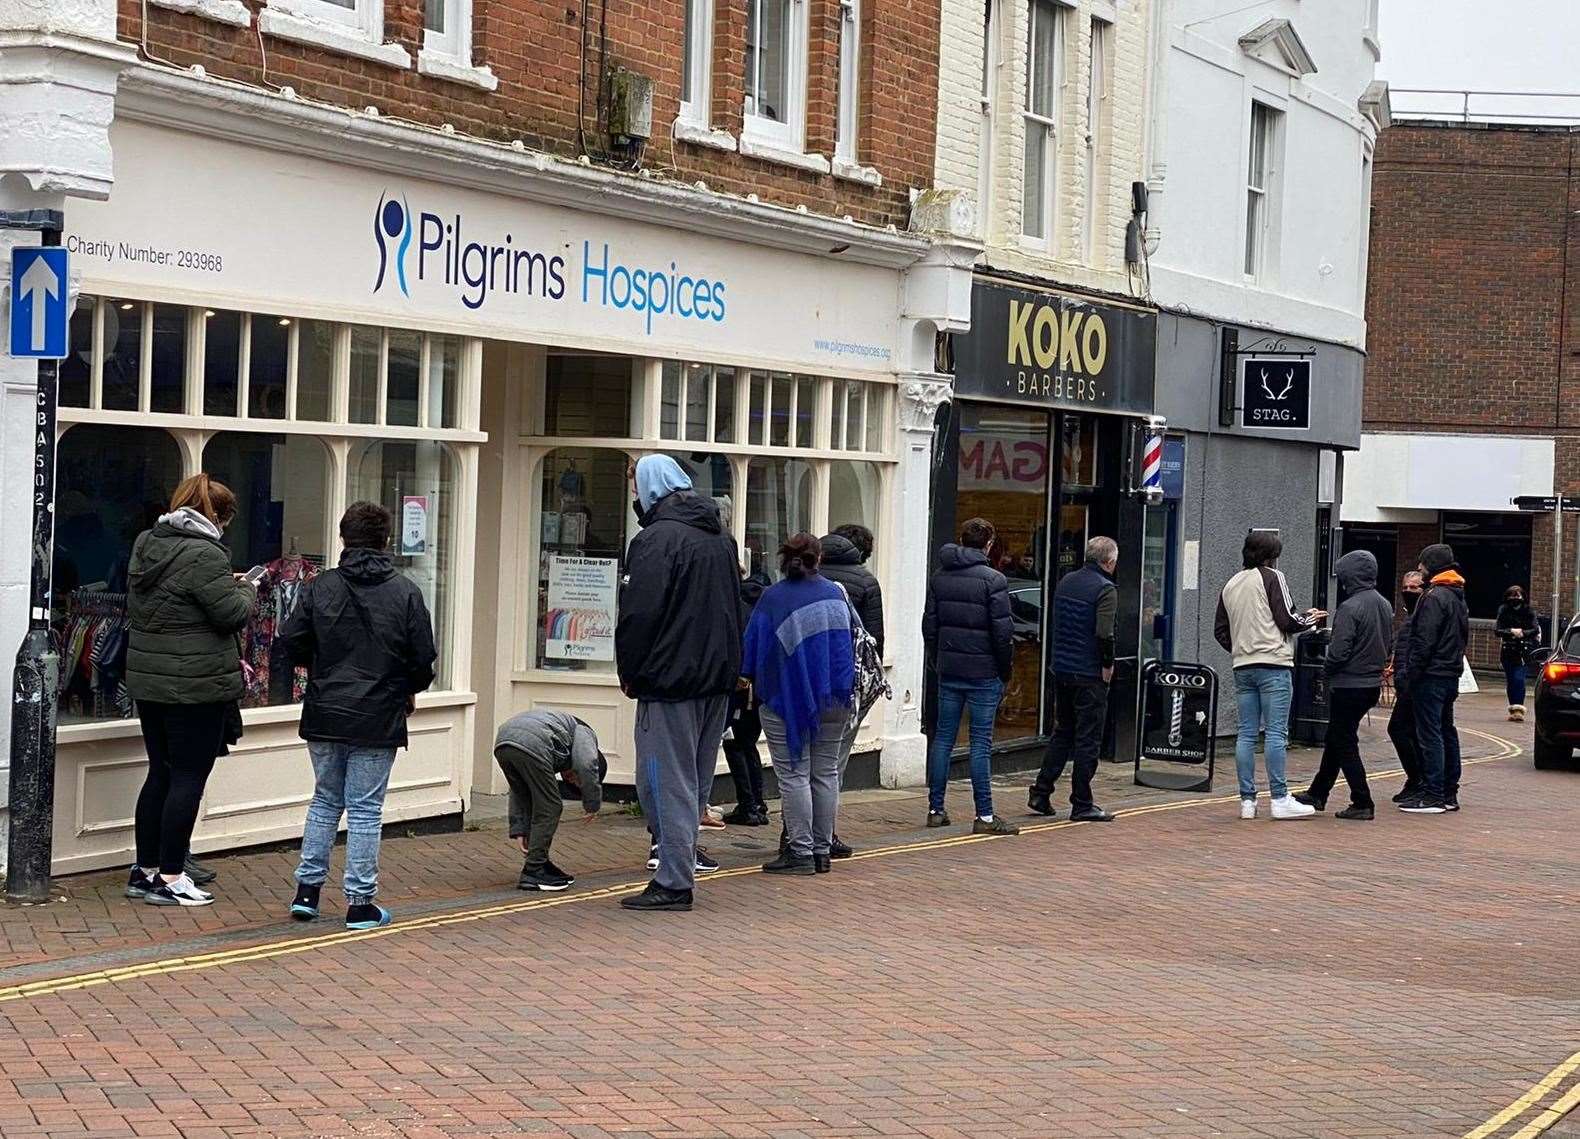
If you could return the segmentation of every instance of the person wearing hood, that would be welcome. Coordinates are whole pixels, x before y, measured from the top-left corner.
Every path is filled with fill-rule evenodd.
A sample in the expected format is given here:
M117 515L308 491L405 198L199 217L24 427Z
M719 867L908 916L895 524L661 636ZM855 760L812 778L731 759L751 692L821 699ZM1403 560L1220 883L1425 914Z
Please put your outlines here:
M1321 812L1341 770L1350 788L1351 805L1335 814L1338 819L1371 821L1376 814L1359 748L1359 722L1378 702L1393 640L1393 607L1377 589L1378 566L1374 554L1360 549L1341 556L1335 569L1343 599L1333 617L1332 634L1324 665L1329 691L1329 720L1320 767L1308 790L1295 798Z
M820 541L823 555L819 573L843 588L865 631L873 638L880 661L884 652L885 632L881 585L867 565L874 550L874 536L871 530L860 524L848 523L837 527ZM863 721L856 719L851 723L841 746L840 777L842 785L849 758ZM834 834L831 845L831 854L834 859L851 858L855 850Z
M497 731L494 755L510 787L509 833L525 857L517 889L560 893L574 883L574 877L557 866L550 858L550 849L564 810L561 783L577 791L588 821L599 812L602 800L602 781L608 769L594 733L587 724L569 714L546 709L535 709L509 718Z
M1418 814L1438 814L1459 809L1458 794L1461 769L1460 743L1453 714L1469 636L1469 616L1464 594L1465 578L1459 573L1452 548L1446 544L1432 544L1421 552L1419 568L1427 587L1409 627L1405 681L1412 699L1421 768L1419 793L1398 803L1401 811Z
M256 586L232 574L230 555L221 537L236 513L236 496L224 485L201 473L182 481L172 497L170 511L136 539L129 561L127 688L135 703L150 765L135 810L136 858L125 893L160 906L207 906L214 896L196 885L184 869L201 798L215 762L242 735L238 703L244 691L238 637L256 605Z
M342 815L347 823L344 887L347 929L359 930L388 925L393 916L376 902L383 804L397 750L408 745L407 718L415 710L415 697L433 683L437 656L430 615L419 586L397 571L388 550L393 518L384 506L361 500L348 507L338 526L344 548L337 569L319 575L303 588L300 600L281 628L280 638L292 663L307 668L308 683L299 726L314 768L315 790L307 810L291 915L298 920L316 919L331 852Z
M693 491L690 478L669 455L649 454L635 468L636 508L641 528L628 547L615 639L616 663L622 691L636 701L635 753L637 793L653 834L654 877L641 894L621 900L624 908L641 911L680 911L692 909L702 794L711 784L732 695L740 675L743 630L739 603L739 566L735 542L723 526L716 502Z
M937 677L936 724L928 755L929 807L926 826L941 827L951 823L944 806L951 759L962 717L969 711L970 767L975 809L973 833L1015 835L1020 829L994 814L991 781L991 751L995 716L1013 668L1013 623L1006 577L991 566L986 551L996 537L994 526L984 518L972 518L962 525L960 542L945 544L939 553L939 569L929 581L923 619L925 654Z
M1496 632L1501 641L1500 662L1505 674L1508 700L1508 719L1519 723L1524 720L1528 656L1541 644L1541 630L1533 609L1526 601L1522 587L1515 584L1507 589L1496 617Z
M1405 617L1394 638L1394 649L1389 668L1394 687L1394 705L1388 721L1387 732L1397 754L1406 777L1404 787L1393 796L1393 802L1400 803L1417 795L1421 791L1419 749L1415 731L1414 708L1407 682L1410 626L1424 590L1424 580L1419 570L1410 570L1401 578L1400 595Z

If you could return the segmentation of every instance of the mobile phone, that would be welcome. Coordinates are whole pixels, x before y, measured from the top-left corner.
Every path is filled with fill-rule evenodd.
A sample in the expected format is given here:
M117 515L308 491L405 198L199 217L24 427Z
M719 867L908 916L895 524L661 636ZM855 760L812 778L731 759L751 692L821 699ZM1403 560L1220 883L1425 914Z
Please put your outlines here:
M267 575L268 571L264 566L258 565L248 570L243 576L243 580L254 586L258 586Z

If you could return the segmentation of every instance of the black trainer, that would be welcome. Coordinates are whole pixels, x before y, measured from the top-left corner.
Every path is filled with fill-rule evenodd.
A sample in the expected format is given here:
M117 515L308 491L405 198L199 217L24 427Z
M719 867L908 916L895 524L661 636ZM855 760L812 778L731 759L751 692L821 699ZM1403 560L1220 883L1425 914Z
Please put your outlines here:
M573 875L558 866L550 859L545 862L544 868L550 875L564 880L567 885L575 883L575 879Z
M926 828L939 828L951 825L951 821L947 811L943 810L929 812L926 819Z
M1445 797L1443 804L1445 812L1450 813L1454 813L1460 811L1460 806L1456 797Z
M1421 793L1411 798L1401 801L1398 805L1399 810L1406 813L1425 814L1443 814L1446 810L1443 801L1439 796Z
M319 917L321 885L299 884L297 892L289 911L292 918L299 921L308 921Z
M384 927L392 924L393 916L391 911L382 906L372 902L350 905L347 910L345 925L348 930L363 931Z
M568 889L572 881L569 877L553 873L548 865L529 870L524 868L518 879L517 888L521 890L551 892L560 892Z
M1310 791L1295 793L1293 797L1299 803L1313 807L1319 813L1325 812L1327 799L1314 796Z
M140 866L134 865L130 870L127 885L125 889L125 896L134 899L143 899L153 888L153 879L146 875Z
M184 872L197 886L206 886L217 879L217 872L204 864L200 863L188 851L184 864Z
M699 874L713 873L720 869L720 864L708 854L704 848L698 845L695 849L694 864L694 873Z
M814 866L816 874L825 874L831 872L831 855L814 855Z
M1407 782L1403 788L1397 793L1391 797L1394 803L1400 803L1408 799L1414 798L1421 793L1419 786L1413 783Z
M653 881L639 894L621 899L620 905L623 909L640 911L691 911L693 902L693 892L689 890L670 890Z
M835 859L847 859L853 856L855 850L844 842L835 834L831 838L829 857Z
M1095 822L1104 823L1114 821L1115 816L1096 805L1073 811L1070 817L1071 822Z
M1049 795L1039 793L1032 789L1028 796L1028 808L1031 813L1051 818L1057 817L1057 811L1052 803Z
M814 856L798 855L787 851L762 866L762 872L769 874L804 875L809 876L816 873Z
M1341 810L1336 812L1334 818L1344 820L1373 821L1375 817L1375 808L1371 806L1359 806L1353 804Z
M763 826L768 824L768 817L766 809L752 808L741 805L737 805L736 809L723 817L724 822L731 825L748 826Z

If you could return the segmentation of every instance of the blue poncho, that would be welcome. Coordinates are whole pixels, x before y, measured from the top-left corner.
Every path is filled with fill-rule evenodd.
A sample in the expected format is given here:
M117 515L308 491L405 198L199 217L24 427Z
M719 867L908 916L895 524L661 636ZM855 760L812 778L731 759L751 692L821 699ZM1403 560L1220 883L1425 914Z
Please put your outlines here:
M758 699L785 722L791 763L799 762L817 733L819 721L828 710L851 705L854 682L853 642L849 603L840 586L817 574L798 580L783 580L766 590L757 604L746 632L741 674L754 681Z

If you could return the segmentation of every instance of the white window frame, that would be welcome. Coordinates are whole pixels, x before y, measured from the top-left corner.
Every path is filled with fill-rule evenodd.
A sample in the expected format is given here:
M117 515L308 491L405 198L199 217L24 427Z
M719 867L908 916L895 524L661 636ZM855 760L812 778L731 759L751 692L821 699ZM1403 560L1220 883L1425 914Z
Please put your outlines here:
M1260 282L1269 278L1274 264L1276 224L1280 195L1281 156L1280 152L1284 111L1270 103L1252 98L1245 148L1246 160L1244 184L1246 191L1243 274L1247 281ZM1262 171L1253 168L1258 140L1258 111L1262 112L1261 143Z
M1029 144L1023 149L1023 176L1021 240L1030 246L1054 253L1057 245L1057 219L1059 158L1065 65L1068 7L1057 0L1030 0L1027 11L1026 56L1026 89L1022 112L1025 139L1029 140L1034 131L1044 131L1041 207L1042 233L1028 233L1029 213L1026 209L1026 192L1029 187ZM1048 115L1033 110L1034 94L1033 77L1037 62L1035 48L1038 10L1047 11L1054 21L1052 76L1053 104Z
M1001 0L984 0L983 29L984 40L980 98L978 173L978 213L979 235L985 242L992 232L994 168L997 152L995 136L997 119L996 108L1001 58L999 39L1000 32Z
M395 67L406 68L412 64L410 54L398 43L384 42L384 0L356 0L348 7L322 0L270 0L269 5L258 12L258 29L261 34L320 47Z
M808 0L787 0L790 9L785 30L788 38L786 54L786 105L782 110L782 122L755 113L751 79L757 66L756 54L748 43L746 57L746 93L743 100L742 143L751 140L787 154L800 154L804 151L807 89ZM777 0L747 0L749 8L761 12L762 6ZM760 15L756 22L760 34L762 23Z
M840 22L835 157L847 163L856 163L858 155L858 129L860 94L860 0L838 0Z
M1099 223L1107 218L1106 186L1100 177L1105 158L1106 137L1103 133L1110 95L1108 53L1113 33L1113 23L1093 15L1089 29L1089 69L1086 113L1085 154L1086 217L1085 224L1086 262L1092 266L1101 265L1105 248L1099 238Z
M490 91L497 89L498 82L490 68L474 66L472 58L473 46L473 0L439 0L445 30L436 31L427 27L427 0L423 0L424 40L418 59L418 72L434 77L466 84Z
M713 13L713 0L685 0L687 17L692 24L691 55L683 61L684 74L691 90L691 99L681 98L679 121L695 126L706 127L711 126L711 86L714 24Z
M1371 145L1364 145L1361 166L1361 176L1358 249L1358 304L1360 311L1364 312L1367 298L1369 267L1369 244L1372 210L1372 182L1374 174L1374 153Z

